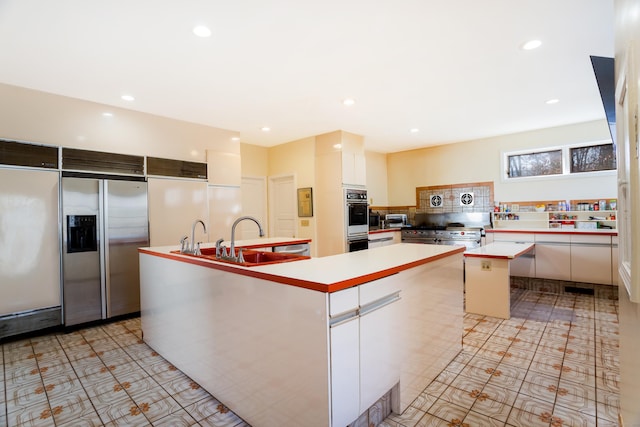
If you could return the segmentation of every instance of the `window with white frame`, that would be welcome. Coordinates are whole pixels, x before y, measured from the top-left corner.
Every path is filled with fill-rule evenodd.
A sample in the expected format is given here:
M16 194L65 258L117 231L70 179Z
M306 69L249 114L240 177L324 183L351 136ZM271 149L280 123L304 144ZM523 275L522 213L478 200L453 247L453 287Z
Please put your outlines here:
M601 142L594 143L537 149L538 150L524 150L504 153L503 163L505 167L505 179L520 179L581 174L616 170L616 155L615 148L612 142Z

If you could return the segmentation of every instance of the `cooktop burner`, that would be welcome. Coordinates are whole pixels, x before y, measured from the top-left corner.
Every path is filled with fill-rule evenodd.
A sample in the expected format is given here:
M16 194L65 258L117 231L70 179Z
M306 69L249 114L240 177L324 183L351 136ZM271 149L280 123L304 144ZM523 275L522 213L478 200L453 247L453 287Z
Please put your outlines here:
M405 229L412 230L445 230L446 226L439 225L433 224L421 224L414 226L410 227L406 227Z

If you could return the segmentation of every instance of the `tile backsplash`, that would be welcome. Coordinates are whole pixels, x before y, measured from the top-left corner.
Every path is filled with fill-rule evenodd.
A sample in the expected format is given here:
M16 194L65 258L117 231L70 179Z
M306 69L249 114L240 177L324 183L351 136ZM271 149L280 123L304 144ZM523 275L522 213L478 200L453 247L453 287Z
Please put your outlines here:
M489 212L493 210L493 182L485 182L481 183L472 183L425 187L416 187L417 199L418 204L416 208L416 213L457 213L480 212Z

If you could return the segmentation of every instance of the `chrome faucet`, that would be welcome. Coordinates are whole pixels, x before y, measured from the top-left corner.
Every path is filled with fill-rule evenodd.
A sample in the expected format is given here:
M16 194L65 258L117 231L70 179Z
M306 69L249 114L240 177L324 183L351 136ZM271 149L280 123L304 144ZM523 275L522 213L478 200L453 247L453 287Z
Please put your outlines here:
M184 235L180 240L180 253L188 253L189 251L189 249L188 236Z
M222 246L222 243L225 239L221 238L216 241L215 245L216 249L216 258L226 258L228 255L226 251L226 247Z
M236 227L241 221L246 220L250 220L256 223L259 229L259 236L261 237L265 236L261 225L258 220L253 217L249 216L244 216L239 218L234 222L232 226L231 239L229 258L233 259L234 261L239 262L240 256L235 256L235 231Z
M199 247L199 242L196 246L195 237L195 229L197 224L199 223L202 225L203 231L206 235L206 232L207 234L206 227L203 221L199 219L196 219L192 225L191 242L191 247L188 252L194 255L199 255L200 250Z

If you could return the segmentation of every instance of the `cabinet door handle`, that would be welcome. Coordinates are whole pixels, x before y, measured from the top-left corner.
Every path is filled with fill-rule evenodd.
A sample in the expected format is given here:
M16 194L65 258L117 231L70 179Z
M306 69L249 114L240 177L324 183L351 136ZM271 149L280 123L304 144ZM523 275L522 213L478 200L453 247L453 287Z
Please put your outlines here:
M335 327L353 320L357 319L359 314L359 309L353 309L330 317L329 324L330 328Z
M398 301L401 299L399 295L401 291L391 294L360 307L359 311L361 316L371 313L386 306Z

